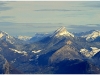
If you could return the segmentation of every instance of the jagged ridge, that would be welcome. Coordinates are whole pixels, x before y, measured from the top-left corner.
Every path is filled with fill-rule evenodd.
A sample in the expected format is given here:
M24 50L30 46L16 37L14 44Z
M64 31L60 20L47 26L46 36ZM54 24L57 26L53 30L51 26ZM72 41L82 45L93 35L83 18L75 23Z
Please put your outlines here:
M60 36L69 36L73 37L75 36L71 33L67 31L65 27L62 27L58 29L54 32L53 36L59 37Z

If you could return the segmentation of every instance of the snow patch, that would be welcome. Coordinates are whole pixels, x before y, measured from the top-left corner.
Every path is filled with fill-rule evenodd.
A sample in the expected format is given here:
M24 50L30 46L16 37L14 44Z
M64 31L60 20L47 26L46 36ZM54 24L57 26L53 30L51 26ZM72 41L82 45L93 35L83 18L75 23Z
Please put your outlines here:
M13 40L7 39L5 40L12 44L13 44L15 43L11 41Z
M15 52L16 53L23 54L27 56L27 52L25 51L20 51L12 48L8 48L11 50Z
M11 61L11 63L15 63L16 61L16 59L15 59Z
M35 50L31 52L36 53L42 52L40 51L42 50L37 50L36 52Z
M86 49L85 48L80 50L81 53L87 57L90 58L92 57L100 51L100 49L99 49L95 47L89 47L93 50L90 51Z

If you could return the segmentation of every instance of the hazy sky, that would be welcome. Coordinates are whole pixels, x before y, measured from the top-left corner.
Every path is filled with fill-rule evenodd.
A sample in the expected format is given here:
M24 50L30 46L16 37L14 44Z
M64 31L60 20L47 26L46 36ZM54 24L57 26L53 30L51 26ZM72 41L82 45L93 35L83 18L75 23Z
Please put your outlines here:
M35 1L20 1L14 2L16 1L8 2L1 1L0 4L0 30L4 31L10 34L15 36L16 35L27 35L32 36L35 34L33 33L42 32L51 32L55 30L61 26L65 26L68 31L73 32L77 32L86 31L94 29L100 30L100 2L92 1L74 1L46 1L48 2L41 1L43 2Z

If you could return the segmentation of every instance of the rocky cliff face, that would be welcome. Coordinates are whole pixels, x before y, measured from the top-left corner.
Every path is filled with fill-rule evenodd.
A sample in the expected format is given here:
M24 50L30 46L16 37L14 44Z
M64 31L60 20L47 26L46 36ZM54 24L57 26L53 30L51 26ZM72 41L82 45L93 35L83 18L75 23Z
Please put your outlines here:
M9 63L1 54L0 56L0 74L21 74L21 72L20 72L9 64Z

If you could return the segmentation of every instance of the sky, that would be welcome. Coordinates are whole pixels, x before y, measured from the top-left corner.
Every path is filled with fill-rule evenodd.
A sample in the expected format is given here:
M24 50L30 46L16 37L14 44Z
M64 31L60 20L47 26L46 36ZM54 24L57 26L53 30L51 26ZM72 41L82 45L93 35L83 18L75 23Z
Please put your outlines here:
M32 36L36 33L43 33L52 32L56 30L58 28L62 26L65 26L68 31L71 32L80 32L92 30L100 30L100 1L0 1L0 30L8 33L13 36L20 35Z

